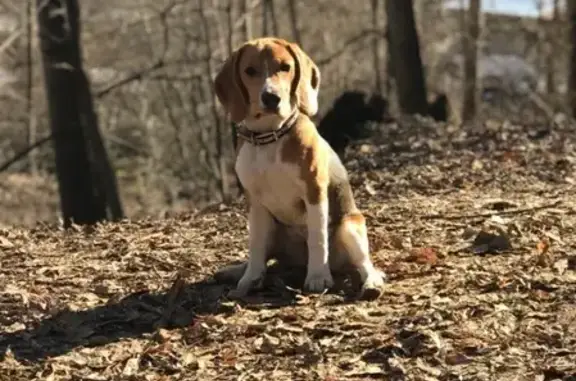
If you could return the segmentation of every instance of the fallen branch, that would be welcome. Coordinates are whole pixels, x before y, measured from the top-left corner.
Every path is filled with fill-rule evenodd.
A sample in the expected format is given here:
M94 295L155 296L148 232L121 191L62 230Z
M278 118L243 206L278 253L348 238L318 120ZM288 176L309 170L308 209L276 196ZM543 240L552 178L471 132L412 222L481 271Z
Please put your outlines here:
M555 207L561 204L563 202L561 200L557 200L552 203L529 207L508 209L507 210L487 212L481 213L472 214L450 215L440 214L424 215L419 218L426 219L439 219L452 220L461 219L482 218L486 218L491 217L497 215L506 215L517 214L534 211L546 209Z

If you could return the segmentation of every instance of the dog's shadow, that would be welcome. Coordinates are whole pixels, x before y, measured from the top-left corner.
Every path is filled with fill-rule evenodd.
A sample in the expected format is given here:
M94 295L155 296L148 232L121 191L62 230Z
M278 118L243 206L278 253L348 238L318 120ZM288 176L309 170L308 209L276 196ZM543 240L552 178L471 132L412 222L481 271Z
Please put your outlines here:
M148 291L135 292L117 301L109 300L107 304L80 311L62 311L37 323L32 327L9 333L0 332L0 362L4 359L9 348L17 361L39 362L51 357L65 354L78 347L89 347L100 346L127 338L141 337L154 332L160 328L171 329L185 327L193 323L197 316L232 314L236 311L235 304L238 302L249 308L266 309L298 304L302 296L295 287L303 281L302 272L270 266L262 289L252 293L241 301L232 302L226 296L232 285L215 282L212 278L199 282L186 284L182 277L177 277L170 289L165 292L155 293ZM340 287L331 292L332 294L351 293L347 289L345 280L340 280Z

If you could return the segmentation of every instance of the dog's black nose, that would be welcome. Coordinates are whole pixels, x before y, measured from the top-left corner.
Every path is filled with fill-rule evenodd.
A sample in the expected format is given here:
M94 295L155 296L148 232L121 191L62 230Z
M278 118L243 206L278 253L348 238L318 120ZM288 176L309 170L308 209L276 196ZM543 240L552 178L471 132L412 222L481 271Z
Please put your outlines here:
M271 110L275 110L277 109L281 99L279 96L273 93L269 92L266 92L262 93L261 98L263 104L265 108Z

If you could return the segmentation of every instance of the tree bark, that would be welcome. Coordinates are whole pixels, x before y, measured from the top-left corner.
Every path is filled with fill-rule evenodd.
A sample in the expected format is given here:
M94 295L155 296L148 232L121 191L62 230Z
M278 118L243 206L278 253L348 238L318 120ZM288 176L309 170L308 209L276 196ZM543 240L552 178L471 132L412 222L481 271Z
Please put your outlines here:
M263 0L261 4L262 6L262 29L261 36L268 36L269 34L269 21L268 4L268 0Z
M215 138L215 159L219 165L215 169L215 173L218 180L219 191L223 200L227 202L230 195L229 188L228 173L226 163L226 158L224 150L225 145L224 134L224 128L222 120L219 117L215 100L216 98L213 88L211 86L211 108L213 117L216 125ZM209 53L206 57L205 63L206 67L206 71L210 76L214 71L212 60L212 53L214 50L212 44L212 40L210 24L206 14L206 5L204 0L202 0L200 3L202 29L206 46Z
M418 114L425 115L427 111L427 97L418 37L414 19L413 0L386 0L387 26L388 39L391 67L394 77L399 106L402 112L408 114Z
M298 24L297 8L296 4L296 0L288 0L288 10L291 24L292 34L294 40L297 44L303 48L302 43L300 32Z
M243 37L244 41L242 42L252 39L252 11L250 7L250 0L242 0L240 3L241 8L240 10L241 14L244 19L243 26Z
M275 6L273 0L263 0L262 4L263 14L262 32L262 36L269 36L271 32L272 36L278 36L278 24L275 10Z
M82 68L82 56L80 40L80 25L78 0L36 0L38 27L47 100L56 161L56 167L61 207L65 228L70 227L72 223L83 225L93 224L108 218L117 219L122 218L123 214L116 186L116 180L106 154L99 131L88 80Z
M382 94L383 90L382 85L382 76L381 72L383 69L380 58L380 42L383 37L379 34L375 34L372 39L372 49L373 57L375 89L374 89L377 94ZM372 23L372 27L374 31L380 30L378 13L380 0L371 0Z
M546 50L545 54L546 58L546 90L548 94L554 94L556 89L555 68L555 62L556 58L555 53L557 45L554 40L554 31L553 33L554 26L559 20L559 0L554 0L553 5L552 23L547 23L549 24L546 28L547 32L545 32L546 44ZM568 5L572 0L567 0Z
M33 53L33 20L34 0L26 0L25 7L24 17L26 32L26 112L28 120L27 121L27 142L29 147L36 143L37 135L37 123L36 116L34 112L33 87L34 86L33 79L34 70ZM37 152L33 150L29 152L28 161L28 169L31 174L36 174L38 169Z
M477 63L478 41L480 29L479 16L480 18L480 0L470 0L467 14L466 31L463 36L464 66L464 92L462 112L462 121L465 122L472 120L476 115L477 97Z
M576 0L567 0L567 13L570 25L570 39L569 43L571 48L569 64L568 87L568 105L573 117L576 118Z

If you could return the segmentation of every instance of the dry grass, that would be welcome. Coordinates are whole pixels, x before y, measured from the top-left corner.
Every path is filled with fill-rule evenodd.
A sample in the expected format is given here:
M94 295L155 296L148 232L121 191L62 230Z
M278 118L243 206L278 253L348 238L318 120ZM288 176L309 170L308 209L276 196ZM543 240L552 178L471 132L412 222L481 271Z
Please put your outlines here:
M284 284L292 282L280 272L271 272L267 288L240 304L225 299L226 286L210 283L209 276L220 266L246 257L246 221L243 205L221 205L160 220L144 220L99 226L94 232L61 232L56 226L0 229L0 354L0 380L157 380L180 379L306 380L375 379L406 380L574 380L576 376L576 227L574 126L526 126L492 123L486 128L460 129L405 120L399 128L387 127L376 144L355 146L347 160L360 206L367 214L375 263L388 272L389 280L382 298L374 302L357 302L341 291L319 296L304 295Z

